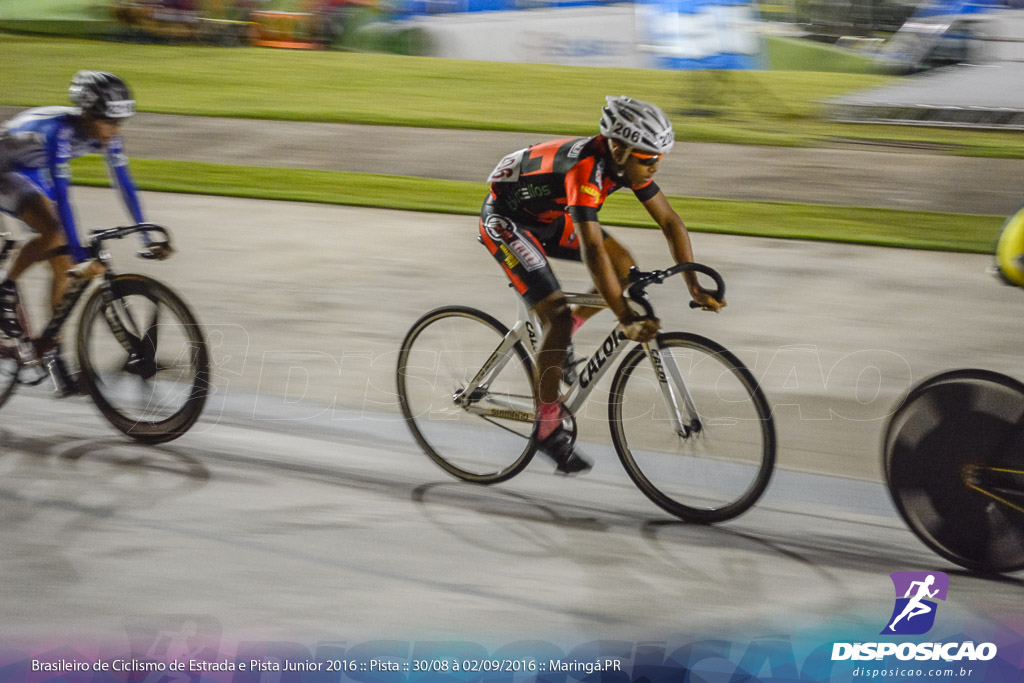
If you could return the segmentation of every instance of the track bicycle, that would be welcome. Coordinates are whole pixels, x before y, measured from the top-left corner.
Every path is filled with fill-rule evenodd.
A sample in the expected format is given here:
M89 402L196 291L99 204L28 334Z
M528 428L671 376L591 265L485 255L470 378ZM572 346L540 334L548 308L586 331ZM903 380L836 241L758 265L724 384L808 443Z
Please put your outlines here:
M613 376L607 407L613 447L631 479L650 500L670 513L690 522L711 523L732 519L750 508L764 492L774 468L776 443L772 414L756 379L737 357L714 341L692 333L664 332L648 343L631 345L618 323L578 371L577 380L563 392L562 402L576 416L593 390L622 354L626 355ZM506 481L525 469L537 450L531 436L537 402L536 361L540 323L518 296L519 316L511 330L486 312L463 306L445 306L425 314L411 327L402 344L397 365L397 385L401 411L416 441L437 465L459 479L486 485ZM724 295L724 283L718 273L705 265L688 263L650 272L631 271L627 295L650 318L656 314L645 289L683 271L701 272L715 280L719 301ZM587 307L608 307L598 294L565 293L569 303ZM575 417L566 426L576 435Z
M1000 573L1024 569L1024 384L1000 373L979 369L961 369L942 373L915 386L889 420L883 442L883 467L888 489L899 513L915 535L940 556L973 572Z
M59 371L56 360L61 354L61 330L94 280L99 282L83 306L75 340L81 383L100 411L113 426L136 441L153 444L170 441L184 434L198 420L209 392L209 357L202 330L186 303L166 285L139 274L115 274L104 243L144 231L156 233L168 239L167 229L154 224L145 223L91 232L87 247L89 257L69 272L70 282L48 325L39 336L0 344L0 407L19 385L37 385L50 378L59 394L67 395L77 391ZM5 233L0 235L0 267L10 257L18 244ZM31 330L24 306L18 311L23 329Z

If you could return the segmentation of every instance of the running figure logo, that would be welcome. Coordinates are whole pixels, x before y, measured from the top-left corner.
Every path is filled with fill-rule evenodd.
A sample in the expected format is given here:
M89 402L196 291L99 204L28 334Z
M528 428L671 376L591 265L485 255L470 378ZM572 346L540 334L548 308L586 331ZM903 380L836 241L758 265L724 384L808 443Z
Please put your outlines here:
M945 573L936 572L895 572L890 575L894 585L896 594L895 605L887 626L880 634L921 635L932 629L935 620L937 604L934 600L945 600L948 591L949 579Z

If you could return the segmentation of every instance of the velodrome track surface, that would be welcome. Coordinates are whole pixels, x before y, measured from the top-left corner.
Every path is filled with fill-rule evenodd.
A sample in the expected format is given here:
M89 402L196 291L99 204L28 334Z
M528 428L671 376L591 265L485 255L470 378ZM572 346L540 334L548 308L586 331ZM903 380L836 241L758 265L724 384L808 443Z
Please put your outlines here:
M1009 216L1024 199L1019 179L1024 176L1024 160L1001 160L954 157L882 147L798 149L680 142L659 168L658 181L668 195L830 204ZM132 156L266 166L380 173L481 182L506 153L554 137L535 134L264 121L140 115L126 132ZM194 142L182 147L182 138Z
M109 429L86 400L53 401L41 389L19 393L0 412L0 543L4 551L0 635L8 643L67 637L78 643L122 639L141 618L179 628L183 616L230 639L459 639L497 646L527 637L573 644L596 638L663 639L670 633L757 635L845 626L858 633L877 634L892 608L892 570L943 569L951 574L957 622L1019 617L1020 581L987 581L961 574L926 550L900 523L880 483L878 446L885 416L912 382L943 369L975 365L1020 376L1020 291L1000 286L984 272L987 257L695 234L697 257L721 270L730 287L728 308L719 316L689 311L680 283L666 283L654 297L667 329L688 328L724 343L755 370L777 412L781 470L764 501L741 519L711 529L676 523L646 501L601 447L606 429L600 404L581 421L582 437L600 457L595 473L573 481L557 478L539 461L513 482L485 489L455 483L425 459L395 416L392 376L397 345L411 321L433 306L455 302L483 307L508 322L515 309L503 277L474 238L473 218L314 205L149 193L143 196L150 218L174 229L180 254L165 264L132 260L133 243L115 245L121 269L145 272L171 283L196 309L212 340L217 390L201 423L187 436L165 447L137 447ZM76 189L81 223L98 227L124 221L108 190ZM666 266L661 236L633 229L622 236L645 266ZM585 286L585 271L572 264L561 271L568 287ZM581 346L601 338L600 317L581 331ZM40 299L37 279L27 294Z

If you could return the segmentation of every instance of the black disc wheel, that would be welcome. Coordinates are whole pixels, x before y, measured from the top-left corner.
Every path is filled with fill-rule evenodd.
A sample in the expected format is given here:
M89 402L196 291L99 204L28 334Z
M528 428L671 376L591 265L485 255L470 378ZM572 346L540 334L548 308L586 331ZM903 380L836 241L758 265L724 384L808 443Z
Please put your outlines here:
M984 370L957 370L933 377L912 390L890 420L883 442L883 467L889 491L898 510L910 529L932 550L957 565L981 573L1001 573L1024 569L1024 384L1000 374Z
M144 276L119 275L93 293L83 311L79 329L77 351L85 386L101 412L113 426L135 440L146 443L160 443L175 439L187 432L200 416L210 388L208 352L201 327L185 303L165 285Z

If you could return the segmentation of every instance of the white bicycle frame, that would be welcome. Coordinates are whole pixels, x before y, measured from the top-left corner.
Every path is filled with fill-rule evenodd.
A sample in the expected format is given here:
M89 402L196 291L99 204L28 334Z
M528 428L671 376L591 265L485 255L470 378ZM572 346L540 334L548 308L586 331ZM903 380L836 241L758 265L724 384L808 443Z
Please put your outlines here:
M488 395L488 400L497 408L481 405L472 398L479 389L487 387L515 355L514 348L518 342L527 350L534 361L541 343L537 332L541 327L539 318L528 308L520 297L516 297L519 311L517 320L508 333L466 387L456 398L456 402L468 412L483 416L527 422L533 422L535 418L533 404L510 397ZM702 420L675 360L670 356L662 356L660 338L656 338L643 345L657 377L670 421L677 434L685 438L695 431L699 431ZM621 324L617 323L586 363L575 382L561 395L560 400L571 413L577 414L593 390L624 350L629 346ZM586 307L607 308L606 302L597 294L565 293L568 303Z

